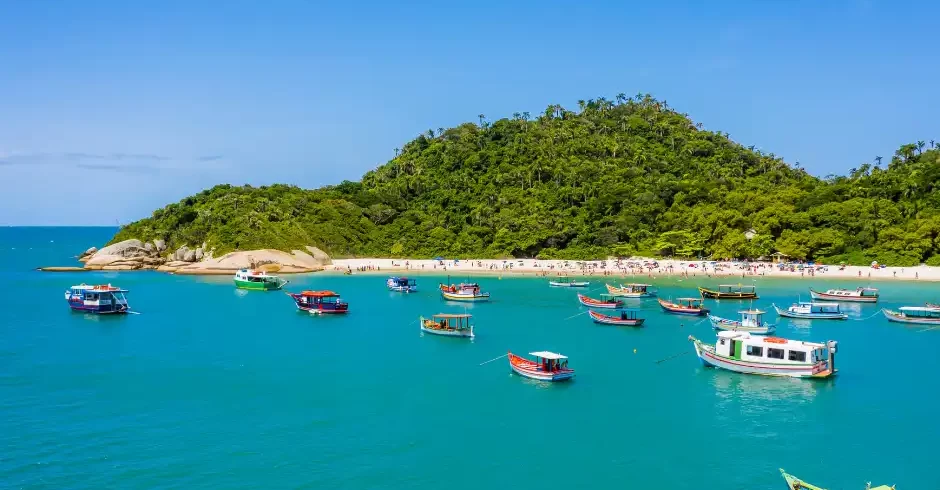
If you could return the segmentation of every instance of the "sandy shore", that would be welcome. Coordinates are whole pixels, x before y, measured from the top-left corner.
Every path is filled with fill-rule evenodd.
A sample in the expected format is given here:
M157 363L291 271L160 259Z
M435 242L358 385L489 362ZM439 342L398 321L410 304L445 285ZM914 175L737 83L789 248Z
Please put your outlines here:
M927 266L901 267L823 266L780 269L776 264L755 262L747 264L727 262L666 260L640 258L618 261L614 260L581 262L556 260L517 259L509 260L430 260L358 258L354 259L334 259L332 265L325 267L325 272L344 272L351 269L355 273L373 273L393 275L421 274L484 275L529 275L550 277L563 275L580 276L611 276L644 275L650 278L667 276L686 277L738 277L823 278L843 279L940 281L940 268Z

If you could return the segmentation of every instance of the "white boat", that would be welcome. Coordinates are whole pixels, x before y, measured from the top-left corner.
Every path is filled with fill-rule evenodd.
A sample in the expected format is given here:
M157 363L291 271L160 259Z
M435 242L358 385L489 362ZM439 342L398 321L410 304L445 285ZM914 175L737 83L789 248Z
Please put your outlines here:
M547 351L531 352L529 355L535 357L535 361L530 360L514 354L510 352L507 354L511 369L515 373L525 377L542 381L556 382L569 380L573 377L575 373L573 369L568 368L568 358L561 354Z
M689 340L693 342L696 354L706 366L720 368L740 373L803 378L826 378L836 374L835 355L837 351L837 342L816 343L753 335L747 332L723 331L718 333L718 338L715 345L709 345L689 335Z
M581 288L588 287L590 283L586 281L575 281L574 279L567 277L562 277L555 280L548 281L551 287L574 287Z
M436 335L457 337L474 338L473 326L470 322L472 316L468 314L446 314L442 313L433 315L431 319L426 319L423 317L419 317L420 331Z
M838 303L830 302L819 303L817 302L799 302L786 309L782 309L774 304L773 306L779 316L792 318L805 319L832 319L843 320L849 316L842 312Z
M418 291L415 279L404 277L389 277L386 284L389 291L409 293Z
M656 296L656 291L648 284L621 284L620 287L615 287L608 284L605 284L609 294L613 296L631 298L643 298Z
M775 329L774 325L764 322L763 317L764 311L755 309L738 311L742 319L739 321L731 320L711 315L707 315L712 325L716 330L729 331L748 332L760 335L773 333Z
M825 292L817 292L811 288L810 293L813 300L819 300L849 302L876 303L879 296L879 292L877 288L863 287L859 287L854 290L844 289L830 289Z
M893 322L915 324L940 325L940 308L928 307L901 307L896 311L885 309L882 310L884 315L889 321Z

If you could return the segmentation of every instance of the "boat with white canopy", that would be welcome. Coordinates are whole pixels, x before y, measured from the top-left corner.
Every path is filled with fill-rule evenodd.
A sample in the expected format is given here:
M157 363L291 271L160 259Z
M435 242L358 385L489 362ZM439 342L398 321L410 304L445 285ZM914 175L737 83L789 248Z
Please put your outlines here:
M848 316L846 313L842 312L838 303L832 302L799 302L786 309L779 308L774 304L773 306L779 316L784 317L802 319L828 319L845 320Z
M689 340L693 342L696 354L706 366L720 368L740 373L804 378L826 378L836 374L835 357L837 350L837 342L831 341L820 343L792 340L776 337L757 336L747 332L723 331L718 333L718 339L714 345L709 345L689 335Z

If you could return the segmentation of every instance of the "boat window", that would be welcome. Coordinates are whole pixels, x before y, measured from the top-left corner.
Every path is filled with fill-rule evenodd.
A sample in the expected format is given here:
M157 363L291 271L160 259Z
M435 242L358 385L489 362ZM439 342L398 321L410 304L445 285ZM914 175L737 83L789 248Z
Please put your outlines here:
M767 356L768 358L777 359L784 359L784 349L768 348L767 352Z
M798 351L790 350L788 359L791 361L805 362L806 358L806 353L802 351Z
M747 355L760 357L762 356L763 348L759 346L754 346L748 345L747 348L747 352L746 350Z

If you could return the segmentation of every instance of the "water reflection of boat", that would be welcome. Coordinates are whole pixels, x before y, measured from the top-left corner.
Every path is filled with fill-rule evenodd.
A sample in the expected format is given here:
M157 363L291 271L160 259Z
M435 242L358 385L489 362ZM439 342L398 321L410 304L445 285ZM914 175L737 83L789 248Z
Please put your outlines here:
M714 389L715 393L742 401L758 402L762 404L766 402L784 400L792 400L795 404L797 400L802 404L810 403L820 390L830 389L831 383L808 383L796 378L774 378L763 376L740 376L735 373L721 370L710 373L709 379Z

